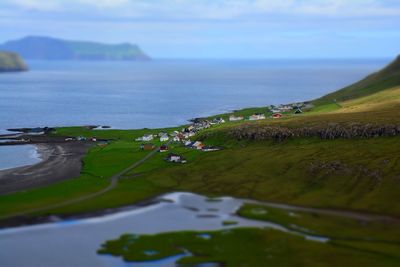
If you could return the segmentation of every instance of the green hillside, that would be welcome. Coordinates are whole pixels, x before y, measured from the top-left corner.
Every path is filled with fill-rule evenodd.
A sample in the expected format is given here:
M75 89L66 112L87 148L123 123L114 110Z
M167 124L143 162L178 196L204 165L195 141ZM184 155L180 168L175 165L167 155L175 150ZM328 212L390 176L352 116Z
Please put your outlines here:
M334 92L324 96L312 102L316 105L320 105L327 104L334 102L340 102L353 99L364 96L370 95L377 92L400 85L400 55L396 59L383 69L379 71L368 76L362 80L356 83Z
M5 52L0 52L0 72L20 71L22 71L27 70L27 66L19 55L15 53Z

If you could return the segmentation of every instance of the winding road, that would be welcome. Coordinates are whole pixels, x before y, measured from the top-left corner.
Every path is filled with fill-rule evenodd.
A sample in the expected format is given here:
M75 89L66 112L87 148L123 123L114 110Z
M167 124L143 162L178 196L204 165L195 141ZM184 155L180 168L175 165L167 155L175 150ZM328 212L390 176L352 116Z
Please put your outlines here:
M15 213L4 216L0 216L0 220L12 218L22 216L28 215L32 213L44 211L79 203L84 201L89 200L104 194L108 192L116 187L119 179L122 176L140 165L153 156L158 152L159 148L157 147L141 159L120 172L114 175L110 178L110 182L108 186L99 191L80 197L51 205L26 211L20 212ZM170 141L166 144L168 145L172 142Z

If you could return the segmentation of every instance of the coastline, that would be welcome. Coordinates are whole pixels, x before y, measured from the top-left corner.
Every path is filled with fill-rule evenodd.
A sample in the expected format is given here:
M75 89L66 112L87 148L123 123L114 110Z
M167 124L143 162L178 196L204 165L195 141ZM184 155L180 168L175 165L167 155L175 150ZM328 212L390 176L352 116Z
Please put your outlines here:
M32 165L27 165L10 169L0 170L0 195L8 194L48 185L68 179L72 179L80 174L82 163L82 159L91 145L83 143L36 143L37 151L41 160L40 162Z
M20 146L22 151L12 149L11 148L16 144L4 145L0 145L0 148L5 147L6 149L1 153L7 156L10 148L11 150L11 154L14 150L17 154L13 155L18 157L22 156L18 153L24 153L23 158L25 159L21 162L9 162L9 164L3 162L0 167L0 178L3 173L31 166L38 164L47 159L46 151L42 151L42 148L38 147L38 145L34 144L27 144L21 143ZM25 148L28 150L23 150Z
M19 216L0 220L0 230L13 229L17 229L20 227L30 226L53 223L99 218L120 213L132 211L162 203L166 203L173 202L173 200L164 198L166 196L177 193L185 193L197 195L198 193L182 191L173 191L154 196L145 199L128 205L112 208L103 209L76 214L60 215L53 215L51 214L43 216ZM388 215L384 215L377 213L353 210L345 210L325 208L319 208L309 207L285 203L281 203L266 201L262 201L243 198L238 198L222 195L217 198L230 198L238 200L244 203L255 204L261 205L266 207L277 208L282 210L298 212L310 212L315 214L326 215L336 217L353 219L364 223L379 222L385 224L400 224L400 218ZM187 205L185 208L189 210L194 209Z

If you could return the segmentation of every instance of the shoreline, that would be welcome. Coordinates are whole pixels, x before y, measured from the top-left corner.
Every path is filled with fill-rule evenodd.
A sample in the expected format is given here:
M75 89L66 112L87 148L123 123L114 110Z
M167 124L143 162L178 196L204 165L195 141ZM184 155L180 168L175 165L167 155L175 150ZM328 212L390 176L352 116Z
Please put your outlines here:
M151 197L129 205L113 208L102 209L96 211L86 212L78 214L61 215L50 215L37 217L23 216L19 216L0 220L0 230L12 229L21 227L37 225L49 223L54 223L62 221L77 220L87 219L92 218L100 218L109 215L116 214L120 212L130 211L169 201L164 199L162 197L173 192L165 193L160 195Z
M163 198L166 196L176 193L186 193L198 195L198 193L187 191L171 191L147 198L137 202L127 205L113 208L109 208L75 214L59 215L50 214L45 216L31 217L27 215L14 217L0 220L0 230L15 229L22 227L54 223L97 218L101 218L110 215L137 210L143 208L162 203L172 202L172 200ZM335 217L354 219L363 222L368 223L376 221L385 224L400 224L400 218L384 214L374 213L364 211L352 210L346 210L301 206L293 204L254 200L256 199L238 198L225 195L217 196L218 199L223 198L230 198L243 201L243 203L256 204L268 207L276 208L289 211L298 212L311 212L316 214L327 215ZM190 206L185 207L190 210Z
M50 142L44 143L30 143L28 144L36 146L41 161L35 164L0 170L0 196L18 192L22 192L26 190L44 186L76 177L79 175L82 167L82 159L86 154L90 146L89 144L80 142L81 143L65 143L54 143Z
M30 155L29 157L36 160L40 161L17 166L2 168L0 168L0 179L3 174L12 171L16 171L19 169L21 169L39 164L44 161L48 159L49 156L43 148L43 147L38 144L29 144L21 143L20 146L27 145L33 147L34 147L34 156ZM0 145L3 146L14 146L12 145Z

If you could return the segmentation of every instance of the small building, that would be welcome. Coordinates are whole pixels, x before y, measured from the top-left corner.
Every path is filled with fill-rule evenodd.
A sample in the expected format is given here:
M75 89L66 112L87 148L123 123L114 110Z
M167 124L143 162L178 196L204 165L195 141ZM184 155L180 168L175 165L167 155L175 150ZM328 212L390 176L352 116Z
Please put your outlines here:
M183 135L185 139L189 139L191 137L195 136L195 133L193 132L185 132Z
M230 115L229 120L230 121L239 121L245 119L243 118L245 117L241 116Z
M260 113L255 113L257 114L254 114L250 116L249 115L249 120L261 120L266 118L264 114Z
M217 117L213 119L210 123L211 124L218 124L225 123L225 120L224 119L220 117Z
M164 145L160 146L159 152L163 153L161 152L167 152L168 150L168 146L167 145Z
M187 147L191 147L194 142L193 142L189 140L188 140L184 142L184 145Z
M294 114L302 114L302 112L301 108L298 108L296 109Z
M160 137L160 141L163 142L170 140L169 139L168 135L166 133L165 135L163 135Z
M144 135L143 137L136 138L135 141L149 141L153 140L153 135L151 134L146 134L148 135Z
M196 141L192 144L192 148L194 148L198 150L202 150L205 146L202 142L198 141Z
M276 119L281 118L282 118L283 115L280 113L274 113L272 116L272 118Z
M155 149L155 145L151 144L141 144L140 149L141 147L141 151L142 150L148 151L153 150Z
M173 141L178 142L180 142L185 139L185 136L181 133L179 133L175 135L173 139Z
M78 136L77 139L77 141L86 141L87 139L87 138L82 136Z
M153 140L153 135L152 134L149 134L145 135L142 137L143 141L149 141Z
M91 137L90 136L89 141L96 142L97 140L97 138L95 137Z
M187 162L185 158L181 156L176 154L170 153L165 159L166 161L176 163L185 163Z

